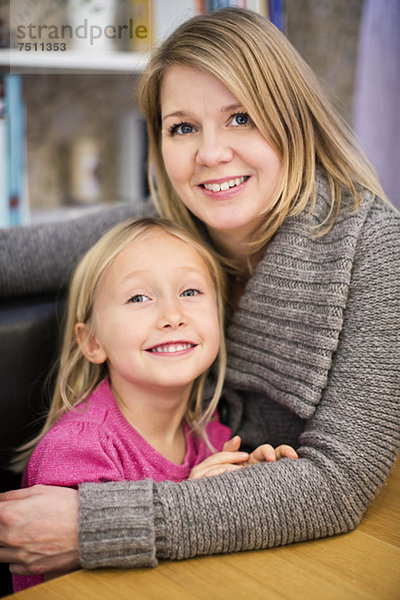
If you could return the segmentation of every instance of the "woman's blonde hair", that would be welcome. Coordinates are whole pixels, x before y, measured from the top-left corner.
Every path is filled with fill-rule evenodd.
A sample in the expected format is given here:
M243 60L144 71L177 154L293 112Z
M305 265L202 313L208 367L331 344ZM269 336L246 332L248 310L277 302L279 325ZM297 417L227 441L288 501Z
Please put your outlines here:
M154 229L158 229L186 243L199 253L207 268L215 288L220 338L215 389L211 401L205 405L203 395L207 372L199 376L193 385L185 416L186 421L198 435L204 436L205 427L212 417L222 391L226 365L226 353L224 337L224 309L226 297L226 285L224 273L218 260L203 242L175 224L163 219L142 218L123 222L113 227L85 254L76 268L70 287L66 320L58 373L51 405L44 425L38 436L20 448L14 463L18 468L23 466L37 444L61 416L88 396L91 392L107 375L107 364L94 364L87 359L82 352L75 333L75 325L79 322L89 325L85 335L90 336L94 331L94 306L96 295L103 277L117 255L129 245L143 239Z
M322 91L316 76L285 37L271 22L254 12L237 8L226 8L208 15L196 16L182 24L154 52L149 65L139 83L139 105L147 123L149 142L149 177L152 194L161 215L194 231L198 222L183 204L172 187L165 170L161 150L161 121L160 92L163 78L170 66L185 65L213 75L231 91L249 114L258 129L279 155L282 162L282 175L273 200L272 210L266 211L265 220L255 233L247 249L250 255L256 252L268 242L287 216L300 214L307 206L312 211L316 198L315 178L318 166L327 173L331 194L331 204L329 213L321 224L316 235L322 235L330 229L340 209L343 189L349 189L356 209L362 199L361 188L365 187L375 194L383 197L383 192L373 169L361 152L350 129L334 110Z

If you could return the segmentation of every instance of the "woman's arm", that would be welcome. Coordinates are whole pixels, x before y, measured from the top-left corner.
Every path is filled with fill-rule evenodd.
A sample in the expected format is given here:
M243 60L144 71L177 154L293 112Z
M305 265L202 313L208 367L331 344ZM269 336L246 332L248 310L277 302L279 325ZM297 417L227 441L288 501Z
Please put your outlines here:
M328 382L316 411L300 438L299 459L251 466L234 473L176 484L165 482L155 484L150 480L135 483L85 484L80 488L80 522L79 539L81 564L86 567L107 566L154 566L159 558L178 559L196 555L268 547L331 535L351 530L357 525L368 505L390 472L400 445L399 434L400 356L398 350L400 323L400 234L399 217L383 217L379 226L385 237L376 234L373 227L367 227L358 245L340 340L332 361ZM21 574L69 567L68 562L77 558L71 543L76 533L77 498L56 499L54 487L47 490L33 488L28 498L14 500L16 492L9 495L10 502L0 503L0 560L18 563ZM63 527L60 535L58 527L62 521Z
M7 298L23 295L43 294L61 290L67 286L72 271L79 259L99 237L113 225L125 219L147 215L154 212L153 204L144 202L139 205L110 205L94 211L84 216L65 220L19 227L0 228L0 254L2 258L2 267L0 271L0 297Z
M154 542L153 558L183 559L191 556L269 547L343 533L356 527L369 504L383 484L393 466L400 443L400 356L398 350L400 323L400 232L399 217L389 211L373 209L367 220L357 246L338 347L333 355L327 384L313 416L300 437L299 459L248 467L236 472L207 479L184 482L178 485L169 483L147 484L147 498L120 484L114 489L99 489L92 485L82 486L81 493L80 551L82 564L88 567L116 564L115 549L123 556L126 566L140 564L140 546ZM113 497L117 498L129 525L129 536L121 534L115 526L122 516L120 507L114 513L108 509ZM151 509L145 507L151 499Z

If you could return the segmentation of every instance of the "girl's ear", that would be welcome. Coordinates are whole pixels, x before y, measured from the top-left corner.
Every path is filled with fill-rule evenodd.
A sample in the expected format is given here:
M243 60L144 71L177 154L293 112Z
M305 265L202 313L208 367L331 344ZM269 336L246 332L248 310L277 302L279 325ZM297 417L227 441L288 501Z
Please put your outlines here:
M107 356L103 348L96 335L87 323L78 322L75 326L75 334L77 341L84 356L91 362L97 364L103 364L107 358Z

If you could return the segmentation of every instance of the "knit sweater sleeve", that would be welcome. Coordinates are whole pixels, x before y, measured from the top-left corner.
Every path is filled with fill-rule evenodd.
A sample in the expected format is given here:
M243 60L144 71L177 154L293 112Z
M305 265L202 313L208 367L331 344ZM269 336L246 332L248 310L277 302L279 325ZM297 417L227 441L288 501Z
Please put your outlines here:
M383 211L377 216L372 209L357 244L343 315L343 324L331 362L327 381L320 398L300 437L299 460L282 459L276 463L248 467L233 473L178 484L143 482L140 491L134 485L109 484L113 487L86 485L80 489L81 513L80 548L82 565L86 567L109 565L141 566L145 556L140 547L147 548L148 565L154 564L155 558L182 559L197 555L265 548L347 532L357 526L367 507L390 473L400 446L399 384L400 360L398 348L400 326L399 293L400 269L400 220ZM116 526L122 515L129 528L119 532ZM381 219L379 229L385 233L376 240L376 219ZM116 546L123 560L114 560Z
M0 254L2 258L2 267L0 271L0 298L6 298L58 292L67 286L73 269L81 256L109 229L115 224L126 219L154 215L155 211L150 203L143 202L137 205L113 205L97 209L87 215L67 220L36 224L22 227L0 228Z

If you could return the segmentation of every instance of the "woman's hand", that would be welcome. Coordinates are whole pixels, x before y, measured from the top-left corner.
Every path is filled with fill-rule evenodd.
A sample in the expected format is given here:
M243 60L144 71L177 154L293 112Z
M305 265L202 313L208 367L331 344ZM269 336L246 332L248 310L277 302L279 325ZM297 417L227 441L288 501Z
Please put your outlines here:
M236 436L225 443L223 447L223 451L214 454L204 460L193 468L189 476L189 479L195 479L222 474L222 473L239 469L248 461L250 455L246 452L238 452L241 442L240 436Z
M0 495L0 562L9 562L11 572L21 575L34 575L54 571L67 571L75 569L79 566L78 547L78 491L68 488L38 485L30 488L7 492Z

